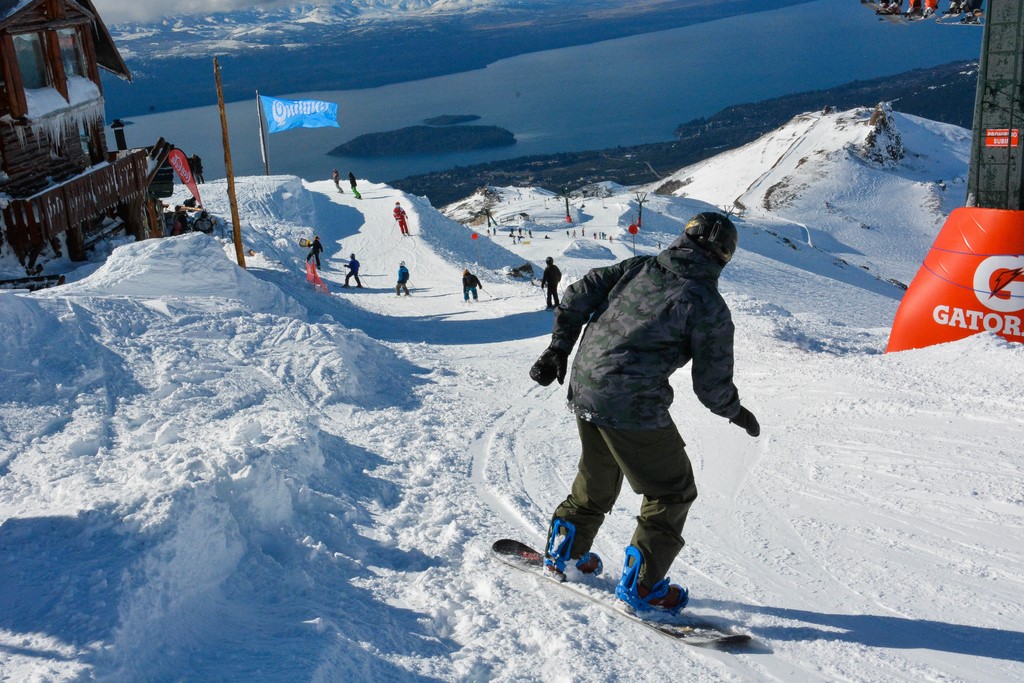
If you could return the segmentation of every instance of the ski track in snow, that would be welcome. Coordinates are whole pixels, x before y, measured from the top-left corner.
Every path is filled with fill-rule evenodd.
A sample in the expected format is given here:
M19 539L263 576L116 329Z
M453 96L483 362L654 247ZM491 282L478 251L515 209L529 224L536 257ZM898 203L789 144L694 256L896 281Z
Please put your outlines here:
M741 218L741 251L721 282L737 323L737 385L763 426L758 440L706 411L692 395L686 368L676 374L673 412L694 465L699 491L671 577L690 586L693 613L754 634L765 649L737 655L670 645L630 623L524 573L506 571L489 554L493 539L512 536L539 547L552 510L567 495L580 448L563 386L539 387L528 378L529 366L546 346L552 318L535 283L508 278L507 268L553 255L570 282L590 268L633 254L624 230L636 217L632 190L610 186L612 196L573 207L575 226L614 234L614 242L565 235L564 204L543 191L508 190L496 214L529 213L535 238L517 246L504 234L471 240L469 229L435 212L426 201L361 179L362 202L330 184L282 176L237 182L249 270L235 268L231 243L199 235L127 245L62 288L0 296L8 333L0 353L7 394L0 407L0 673L12 680L263 680L628 681L637 680L800 681L1016 680L1024 677L1021 594L1024 572L1023 419L1013 411L1024 385L1024 348L984 335L931 349L882 355L898 292L880 276L838 262L818 245L834 213L794 206L802 225L777 216ZM687 216L709 207L694 198L650 195L636 249L651 254L674 238ZM590 589L612 590L640 501L627 486L594 543L607 568ZM317 294L305 280L299 239L317 233L325 245L323 277L332 294ZM485 282L478 303L463 302L459 278L468 266ZM924 253L935 217L925 215L902 236ZM350 252L363 263L364 289L341 288ZM228 215L223 181L203 186L212 212ZM409 211L413 238L400 238L390 214L396 200ZM412 271L412 297L395 297L395 274L402 259ZM869 194L863 212L882 215L886 204ZM907 271L895 254L878 260Z

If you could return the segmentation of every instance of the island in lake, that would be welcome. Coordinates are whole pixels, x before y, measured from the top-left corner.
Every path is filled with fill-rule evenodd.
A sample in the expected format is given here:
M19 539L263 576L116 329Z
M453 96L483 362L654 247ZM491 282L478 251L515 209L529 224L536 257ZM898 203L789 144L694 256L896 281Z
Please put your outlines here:
M482 118L478 115L441 115L423 120L427 125L438 126L448 126L471 122Z
M327 152L332 156L389 156L453 152L461 152L516 144L516 138L511 131L495 126L471 126L455 125L444 127L420 125L389 131L361 135Z

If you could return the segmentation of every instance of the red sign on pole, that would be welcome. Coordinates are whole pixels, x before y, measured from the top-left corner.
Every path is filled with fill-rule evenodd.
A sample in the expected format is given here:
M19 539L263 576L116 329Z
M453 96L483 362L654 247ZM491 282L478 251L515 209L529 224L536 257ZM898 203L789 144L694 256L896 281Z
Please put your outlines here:
M986 129L985 134L985 147L1017 147L1019 144L1019 129Z

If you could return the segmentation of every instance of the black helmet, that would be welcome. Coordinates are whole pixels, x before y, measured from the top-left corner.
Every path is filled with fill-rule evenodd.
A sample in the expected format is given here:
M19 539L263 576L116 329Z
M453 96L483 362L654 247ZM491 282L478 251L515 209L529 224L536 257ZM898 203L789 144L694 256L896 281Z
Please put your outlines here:
M685 226L685 233L695 242L710 253L723 266L727 264L735 253L738 243L738 232L732 221L725 215L713 212L703 212L694 216Z
M548 265L552 265L553 263L553 257L550 257L550 256L546 258L545 263Z

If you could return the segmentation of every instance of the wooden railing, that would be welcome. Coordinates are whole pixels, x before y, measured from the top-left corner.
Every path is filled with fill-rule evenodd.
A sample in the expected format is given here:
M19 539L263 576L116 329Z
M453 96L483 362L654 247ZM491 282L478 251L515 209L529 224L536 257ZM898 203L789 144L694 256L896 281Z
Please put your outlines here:
M6 237L17 256L23 260L33 247L40 248L48 241L73 227L102 216L108 209L140 197L146 191L148 166L146 150L138 150L107 165L92 168L61 184L30 197L13 199L3 211Z

